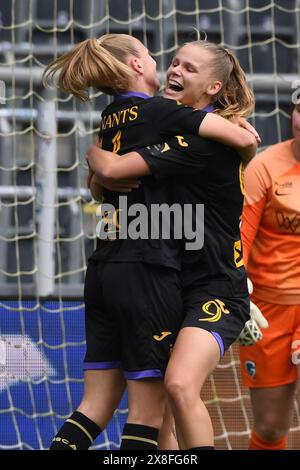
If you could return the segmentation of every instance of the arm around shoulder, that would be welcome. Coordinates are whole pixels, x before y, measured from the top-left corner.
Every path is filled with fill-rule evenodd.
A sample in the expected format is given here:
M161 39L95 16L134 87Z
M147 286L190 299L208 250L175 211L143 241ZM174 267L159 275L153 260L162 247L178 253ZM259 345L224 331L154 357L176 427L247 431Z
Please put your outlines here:
M105 180L114 181L126 178L134 178L150 174L150 169L146 162L137 152L131 152L121 156L116 155L111 152L96 148L91 148L87 154L86 157L91 168L96 175L98 175Z
M254 135L247 130L214 113L208 113L202 122L199 128L199 135L203 137L218 141L223 144L229 146L236 148L242 159L248 161L256 154L257 146L257 141Z

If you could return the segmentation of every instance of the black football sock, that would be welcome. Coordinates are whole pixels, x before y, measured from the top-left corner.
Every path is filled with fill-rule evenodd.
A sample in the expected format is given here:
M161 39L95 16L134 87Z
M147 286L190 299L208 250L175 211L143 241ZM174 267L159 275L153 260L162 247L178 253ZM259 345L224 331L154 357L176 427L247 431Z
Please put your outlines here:
M87 450L96 438L102 431L100 427L81 412L75 411L65 422L53 440L49 450Z
M143 425L126 423L123 430L122 438L121 443L120 450L152 450L157 449L158 445L158 437L159 429L148 426Z

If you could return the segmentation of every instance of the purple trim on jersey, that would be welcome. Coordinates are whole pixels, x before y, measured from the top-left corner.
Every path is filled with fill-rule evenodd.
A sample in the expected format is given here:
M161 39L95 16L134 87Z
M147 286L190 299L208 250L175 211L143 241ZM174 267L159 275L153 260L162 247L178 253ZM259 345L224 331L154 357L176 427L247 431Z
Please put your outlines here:
M138 371L134 372L124 371L124 375L126 379L133 380L135 380L147 378L161 378L163 377L163 373L158 369L149 369L151 370Z
M206 106L206 107L202 109L202 111L206 111L207 113L212 112L214 111L214 107L213 105L210 105Z
M144 93L140 92L127 92L125 93L119 94L114 97L114 101L119 101L132 97L138 97L143 99L147 99L151 97L150 96Z
M211 331L210 331L213 336L214 336L218 343L220 350L221 357L225 356L224 355L225 350L223 341L221 337L217 332Z
M84 362L83 366L83 370L102 370L113 369L117 369L121 368L121 362L119 361L114 361L110 362Z

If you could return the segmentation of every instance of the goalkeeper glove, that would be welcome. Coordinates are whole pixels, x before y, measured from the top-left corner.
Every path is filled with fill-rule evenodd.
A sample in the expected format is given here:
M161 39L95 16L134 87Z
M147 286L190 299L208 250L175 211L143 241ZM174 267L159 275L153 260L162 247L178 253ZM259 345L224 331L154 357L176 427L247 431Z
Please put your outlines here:
M241 345L246 346L250 346L254 344L258 341L262 339L263 335L260 328L267 328L269 325L267 319L263 315L259 308L252 302L250 300L250 319L246 322L244 327L239 336L238 341ZM247 281L249 293L250 295L253 291L253 285L249 278Z

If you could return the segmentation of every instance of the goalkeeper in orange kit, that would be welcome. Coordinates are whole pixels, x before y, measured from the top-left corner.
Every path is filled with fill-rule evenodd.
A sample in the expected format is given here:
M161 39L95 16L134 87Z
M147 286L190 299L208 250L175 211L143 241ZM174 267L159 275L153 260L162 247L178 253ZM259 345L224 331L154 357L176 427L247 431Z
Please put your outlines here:
M242 233L245 263L254 286L252 300L264 315L269 325L262 337L256 327L244 330L241 339L242 344L249 344L240 348L243 382L250 390L254 421L254 428L251 435L250 449L282 449L286 448L287 434L292 422L295 396L299 377L300 313L300 166L300 104L296 104L292 114L293 139L272 146L253 159L247 168L245 174L245 186L246 194L243 214ZM262 339L252 345L258 339Z

